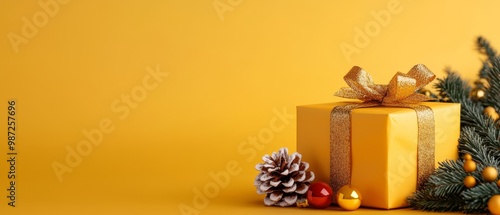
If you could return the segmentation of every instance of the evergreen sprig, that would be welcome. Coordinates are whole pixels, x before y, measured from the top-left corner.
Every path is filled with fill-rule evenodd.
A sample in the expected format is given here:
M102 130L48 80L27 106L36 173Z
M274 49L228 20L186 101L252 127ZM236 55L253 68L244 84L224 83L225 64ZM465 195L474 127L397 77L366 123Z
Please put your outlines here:
M465 190L462 194L463 199L465 200L465 204L463 206L463 212L468 213L487 213L487 203L490 197L494 195L499 193L500 191L496 183L492 182L485 182L478 185L472 188Z
M469 95L471 91L471 88L467 82L463 81L461 77L457 73L453 71L449 68L446 69L447 75L444 79L437 78L438 82L434 86L438 91L442 101L447 101L455 103L460 103L467 100Z
M487 76L487 78L489 85L489 86L485 88L487 89L488 93L485 95L484 102L483 102L485 106L489 106L494 107L498 112L500 109L500 58L496 57L489 61L491 61L492 66L489 71L490 71Z
M483 138L471 127L465 127L461 132L459 140L459 151L464 154L470 154L475 162L479 162L479 166L483 165L488 166L498 166L498 162L494 155L494 151L490 150L488 146L484 144Z
M415 209L427 211L443 212L452 211L460 211L463 204L465 204L465 200L459 195L439 196L433 195L432 189L428 188L415 193L412 197L408 199L408 203Z
M477 44L477 48L479 52L487 57L490 61L497 57L497 52L490 44L488 40L481 36L478 36L476 43Z
M470 173L464 171L464 161L460 159L441 162L436 170L429 178L427 182L407 199L411 208L428 211L461 211L465 213L488 213L487 204L488 200L494 195L500 194L500 189L496 182L488 182L484 180L481 173L483 169L490 166L500 170L500 121L496 121L484 113L485 107L493 107L498 113L500 109L500 59L497 55L497 52L485 38L479 36L476 42L478 51L486 57L479 72L479 76L482 80L476 80L474 89L455 72L448 68L446 77L438 80L434 86L439 94L439 101L461 103L461 131L458 148L461 155L470 154L477 165L476 170ZM466 188L463 181L468 174L475 178L477 184L472 188ZM472 90L482 90L486 95L482 98L471 99Z
M423 189L416 193L408 199L408 202L413 208L428 211L437 211L441 212L448 211L458 211L466 201L459 195L466 189L463 183L463 178L467 175L463 169L463 162L459 160L458 161L448 160L447 161L441 162L439 167L434 174L430 176Z

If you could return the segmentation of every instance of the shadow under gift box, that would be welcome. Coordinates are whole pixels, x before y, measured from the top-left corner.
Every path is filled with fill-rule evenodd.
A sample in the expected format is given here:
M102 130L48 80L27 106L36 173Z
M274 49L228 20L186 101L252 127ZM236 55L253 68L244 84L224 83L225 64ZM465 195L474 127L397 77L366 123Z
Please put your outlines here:
M371 107L369 108L360 108L352 110L351 127L351 174L351 185L357 188L362 195L362 206L384 209L407 207L406 198L416 191L417 181L417 119L415 110L409 108L389 107ZM302 160L310 164L310 170L316 174L316 181L330 182L330 150L336 150L330 148L330 122L331 112L334 107L340 105L353 104L353 102L341 102L335 103L297 106L297 151L303 155ZM433 111L435 120L435 164L437 168L439 162L449 159L458 159L458 142L460 131L460 104L451 103L423 102L418 104L429 106Z

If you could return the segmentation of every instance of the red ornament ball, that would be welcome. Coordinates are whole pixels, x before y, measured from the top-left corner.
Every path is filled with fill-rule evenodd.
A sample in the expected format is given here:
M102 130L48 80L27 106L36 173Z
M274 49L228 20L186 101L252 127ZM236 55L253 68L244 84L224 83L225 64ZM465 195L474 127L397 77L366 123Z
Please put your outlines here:
M307 193L307 198L308 204L312 207L320 209L328 207L332 202L333 195L333 191L331 187L326 183L322 182L313 182L309 187L309 189Z

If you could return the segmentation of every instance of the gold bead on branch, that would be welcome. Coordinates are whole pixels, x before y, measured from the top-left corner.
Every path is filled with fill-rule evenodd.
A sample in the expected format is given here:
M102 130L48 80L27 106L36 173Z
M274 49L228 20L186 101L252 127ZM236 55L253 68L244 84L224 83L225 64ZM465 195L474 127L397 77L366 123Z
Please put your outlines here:
M465 177L463 182L465 187L468 188L473 188L476 184L476 179L472 176L470 175Z
M463 167L465 171L465 172L470 173L475 171L477 166L475 162L472 160L466 160L464 163Z
M474 101L478 101L485 97L485 91L483 89L479 88L473 88L475 89L471 90L470 95L472 100Z
M482 174L483 179L488 182L492 182L496 180L497 180L498 174L497 168L489 166L483 169Z
M490 117L495 121L500 117L500 116L496 111L494 107L489 106L485 108L483 112Z

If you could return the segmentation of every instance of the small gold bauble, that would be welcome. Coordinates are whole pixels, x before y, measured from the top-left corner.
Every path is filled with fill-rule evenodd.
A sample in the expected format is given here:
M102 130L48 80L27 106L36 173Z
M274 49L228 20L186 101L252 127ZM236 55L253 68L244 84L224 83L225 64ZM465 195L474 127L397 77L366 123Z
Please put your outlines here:
M476 88L471 91L471 98L476 101L482 99L485 95L485 93L483 89Z
M489 166L485 168L484 168L482 172L482 176L484 180L488 182L492 182L496 180L498 176L498 172L496 168Z
M494 107L489 106L484 109L484 113L488 114L489 115L493 114L491 113L496 113L496 111Z
M476 166L477 166L475 162L472 160L466 160L464 163L463 167L466 172L469 173L474 172L476 170Z
M464 154L463 157L463 159L467 161L468 160L472 160L472 156L469 154Z
M470 188L474 187L476 184L476 179L472 176L470 175L465 177L463 182L465 186L465 187Z
M485 108L483 112L489 116L495 121L500 117L500 115L496 112L495 108L494 108L490 106L489 106Z
M498 185L496 186L500 188L500 180L498 180L496 184Z
M487 204L489 212L493 215L500 215L500 194L499 196L498 194L493 196L489 199Z
M337 202L340 207L346 210L352 211L357 209L360 207L362 199L361 193L355 188L349 185L344 185L338 192L336 196Z

